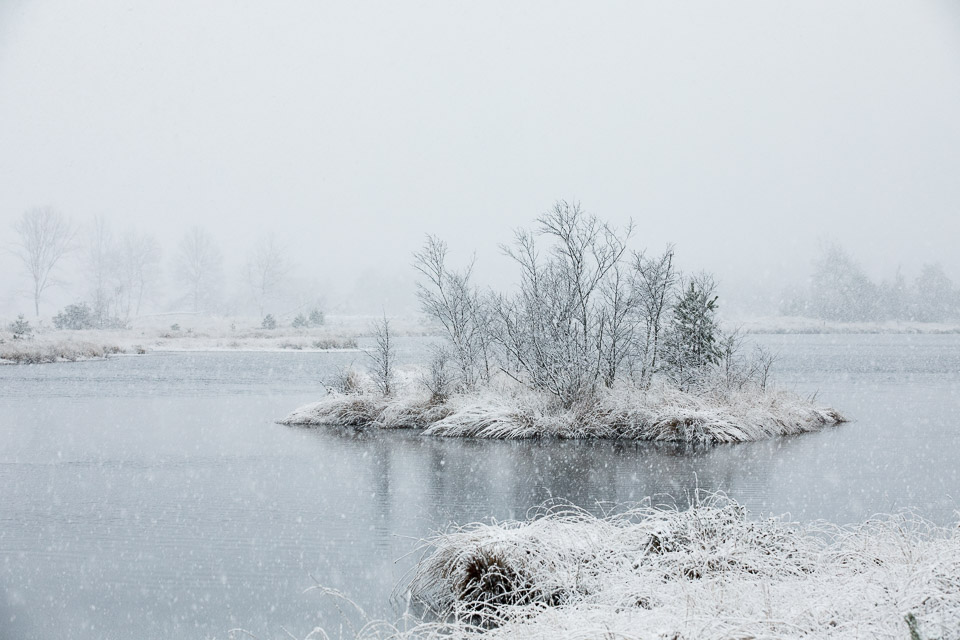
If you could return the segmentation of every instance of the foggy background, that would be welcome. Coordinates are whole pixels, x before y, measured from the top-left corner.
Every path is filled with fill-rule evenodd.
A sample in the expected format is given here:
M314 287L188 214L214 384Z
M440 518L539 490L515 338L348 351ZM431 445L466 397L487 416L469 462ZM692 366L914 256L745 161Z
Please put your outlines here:
M836 241L877 278L891 277L899 264L911 279L925 262L939 261L955 283L960 277L960 27L960 4L943 0L905 2L540 3L114 2L35 2L0 0L0 246L13 241L12 223L28 208L50 204L79 224L103 215L118 233L129 227L154 234L162 247L163 288L155 307L175 307L171 267L179 238L195 223L207 227L222 250L227 289L238 290L242 263L258 238L271 231L288 249L299 283L321 291L330 308L401 313L416 308L410 255L428 231L447 239L458 263L476 251L478 281L501 287L515 272L496 247L560 198L578 199L588 211L619 224L632 217L639 226L633 246L657 250L674 241L681 269L710 269L720 278L721 305L774 314L779 291L808 277L819 241ZM12 256L0 253L0 313L32 312L28 281ZM76 267L60 271L70 287L49 293L41 310L46 315L85 294Z

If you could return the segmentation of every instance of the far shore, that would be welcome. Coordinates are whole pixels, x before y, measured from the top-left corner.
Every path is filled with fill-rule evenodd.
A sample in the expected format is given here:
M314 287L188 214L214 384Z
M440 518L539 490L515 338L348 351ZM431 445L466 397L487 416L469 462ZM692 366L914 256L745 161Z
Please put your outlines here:
M191 314L166 314L134 319L127 328L111 329L60 330L49 327L49 321L31 321L31 334L16 340L11 333L0 330L0 364L35 364L103 359L110 356L168 352L345 352L359 351L358 339L369 333L370 318L366 316L328 316L323 325L314 327L294 327L282 324L273 329L261 328L258 319L202 316ZM398 319L398 335L416 336L431 335L436 333L417 317Z

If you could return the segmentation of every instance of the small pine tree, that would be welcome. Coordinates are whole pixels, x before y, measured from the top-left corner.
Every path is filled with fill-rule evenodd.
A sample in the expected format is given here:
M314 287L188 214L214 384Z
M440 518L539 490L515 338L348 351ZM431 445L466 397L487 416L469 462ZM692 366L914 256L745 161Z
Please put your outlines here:
M715 295L715 282L708 276L701 276L690 279L689 285L674 305L666 357L669 370L682 388L688 388L696 382L706 369L720 363L723 355L720 342L720 331L716 318L718 296Z
M314 327L318 327L324 324L325 320L324 313L318 308L314 308L309 315L309 326Z
M8 329L12 332L14 340L21 340L29 338L33 331L28 320L26 320L23 314L19 314L16 320L8 325Z
M276 329L277 325L275 318L271 314L267 314L262 321L261 328L264 329L271 330Z
M290 325L294 328L304 328L308 326L308 321L306 317L302 314L298 314L294 319Z

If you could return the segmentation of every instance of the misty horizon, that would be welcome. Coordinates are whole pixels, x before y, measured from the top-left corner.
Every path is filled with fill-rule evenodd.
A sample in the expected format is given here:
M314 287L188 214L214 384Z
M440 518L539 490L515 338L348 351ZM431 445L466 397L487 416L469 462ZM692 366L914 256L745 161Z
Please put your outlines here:
M14 1L0 6L0 232L7 246L13 222L27 209L50 204L79 223L102 215L119 231L131 226L156 236L164 249L164 269L181 235L195 223L209 228L223 249L226 275L236 275L256 239L271 231L288 247L301 279L315 279L331 301L354 297L365 281L407 278L411 304L414 277L409 258L429 232L449 241L455 261L477 254L478 280L498 286L511 280L509 262L499 256L498 245L563 197L618 225L632 218L638 226L633 246L655 251L672 242L685 269L713 271L730 302L770 299L808 276L818 241L842 244L877 280L939 261L954 280L960 279L960 258L951 245L960 228L960 122L960 11L949 2L771 5L677 6L608 4L592 9L572 4L486 10L440 4L417 7L290 4L282 8L229 5L38 4ZM7 315L27 306L17 264L4 253L0 306ZM57 292L55 308L80 296Z

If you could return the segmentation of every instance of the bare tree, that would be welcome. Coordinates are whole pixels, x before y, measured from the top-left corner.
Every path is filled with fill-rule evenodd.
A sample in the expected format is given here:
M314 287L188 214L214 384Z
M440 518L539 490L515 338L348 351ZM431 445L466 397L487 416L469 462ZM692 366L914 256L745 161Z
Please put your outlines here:
M59 284L54 277L56 268L65 255L72 250L75 232L71 222L51 206L28 209L13 226L18 238L13 244L12 253L20 259L32 280L33 286L32 290L36 316L39 316L39 303L42 295L49 287Z
M121 271L127 296L128 315L131 310L135 315L139 315L145 299L149 299L155 287L160 274L161 249L157 240L153 235L130 230L123 236L120 247L120 255Z
M254 247L251 252L245 267L244 275L254 301L258 308L259 316L263 317L266 306L278 293L289 273L291 268L286 258L286 250L277 242L273 233L269 233L261 238Z
M649 258L643 253L634 253L634 277L633 288L643 316L644 329L638 347L641 364L640 378L642 386L648 387L652 376L657 370L661 346L661 336L664 324L672 302L674 288L677 284L678 278L673 266L674 249L672 245L667 247L663 254L655 258Z
M186 297L191 303L193 311L197 312L209 308L217 294L222 275L222 256L211 236L205 229L195 226L181 239L176 257L175 272Z
M638 320L637 315L638 301L635 290L630 286L629 277L624 271L619 263L610 270L609 277L602 281L599 290L601 296L599 346L603 382L606 387L612 387L617 378L624 363L632 359Z
M620 231L583 211L578 204L561 201L539 219L537 234L552 240L548 257L541 258L533 231L517 231L514 246L502 248L521 268L520 292L513 296L500 296L496 305L498 342L505 351L505 360L513 363L531 385L556 395L567 407L593 392L599 379L612 385L619 364L626 355L622 349L630 324L627 320L632 303L618 266L626 250L626 243L632 234L632 223ZM510 366L501 368L510 374Z
M81 261L82 269L87 280L88 294L93 307L93 318L96 327L102 328L113 311L112 307L119 296L118 275L119 262L113 235L107 220L101 216L95 216L82 238Z
M427 283L417 282L418 294L423 311L440 323L451 346L451 355L459 370L460 384L466 388L473 388L480 380L490 380L490 338L487 321L488 307L476 288L471 284L473 261L462 271L450 270L446 264L448 249L446 243L434 236L428 235L423 249L414 254L414 266L426 278Z
M392 394L395 375L395 351L392 340L389 321L384 314L382 319L375 322L373 327L375 342L375 349L367 354L371 361L373 377L378 389L383 395L388 396Z

